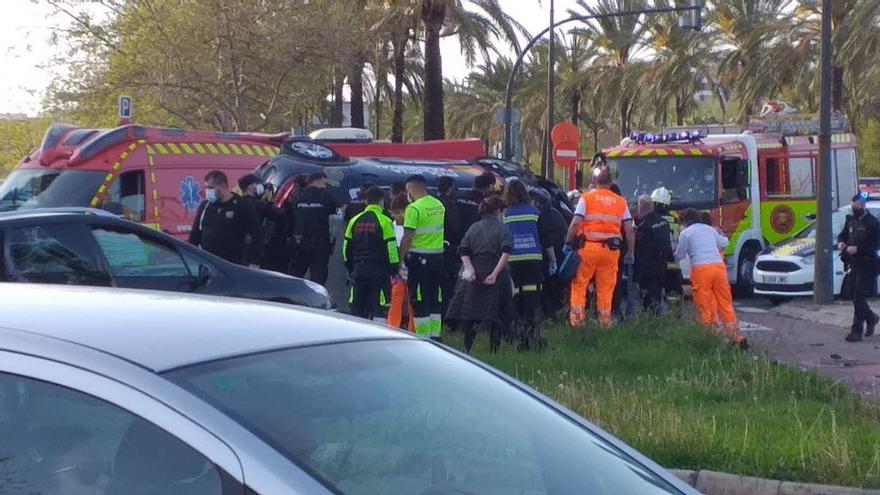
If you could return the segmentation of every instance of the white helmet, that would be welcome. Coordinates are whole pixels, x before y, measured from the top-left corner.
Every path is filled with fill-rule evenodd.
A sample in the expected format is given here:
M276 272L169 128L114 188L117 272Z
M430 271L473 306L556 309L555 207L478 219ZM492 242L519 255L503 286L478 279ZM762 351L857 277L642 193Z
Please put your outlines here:
M668 189L664 187L660 187L651 192L651 198L654 203L662 204L668 206L671 204L672 196Z
M581 191L577 189L573 189L567 193L568 200L571 202L574 202L580 199L581 195Z

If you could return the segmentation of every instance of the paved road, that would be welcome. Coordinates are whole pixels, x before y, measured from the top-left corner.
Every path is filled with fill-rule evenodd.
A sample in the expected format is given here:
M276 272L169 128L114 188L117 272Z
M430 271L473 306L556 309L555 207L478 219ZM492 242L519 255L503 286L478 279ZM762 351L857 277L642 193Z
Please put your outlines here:
M850 385L858 394L873 400L880 400L880 336L869 337L860 343L847 343L843 339L848 330L810 321L777 315L769 304L759 299L736 301L736 309L741 322L741 328L748 338L754 351L770 358L794 364L806 369L816 369L822 374Z

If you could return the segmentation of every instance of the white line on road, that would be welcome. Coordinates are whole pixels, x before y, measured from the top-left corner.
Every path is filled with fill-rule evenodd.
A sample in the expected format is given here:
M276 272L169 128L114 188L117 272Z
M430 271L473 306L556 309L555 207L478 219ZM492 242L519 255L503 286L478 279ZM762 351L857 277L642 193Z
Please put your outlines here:
M768 332L773 330L766 326L750 322L741 321L739 324L739 331L758 332Z
M759 314L769 314L770 311L761 308L746 306L735 306L736 310L744 313Z

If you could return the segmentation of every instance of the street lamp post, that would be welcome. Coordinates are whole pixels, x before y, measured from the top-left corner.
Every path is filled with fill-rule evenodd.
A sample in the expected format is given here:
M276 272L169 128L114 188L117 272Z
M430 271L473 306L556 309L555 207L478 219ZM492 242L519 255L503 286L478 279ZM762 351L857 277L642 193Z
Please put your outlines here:
M554 173L553 146L551 136L551 132L555 123L555 21L554 0L550 0L550 40L548 64L547 105L547 117L545 137L545 145L546 149L542 161L542 169L544 177L551 181L554 181Z
M550 32L561 26L574 22L628 16L680 12L700 12L702 8L702 0L691 0L691 5L679 7L673 7L624 11L605 14L574 16L559 22L543 30L530 41L519 54L511 69L506 88L504 119L504 135L503 156L504 160L510 160L513 153L512 132L512 96L517 74L526 55L537 42ZM695 29L700 29L700 23L698 22L691 26Z
M819 155L816 244L814 282L814 299L817 304L831 304L833 300L833 259L832 204L831 169L832 165L831 154L831 91L832 53L831 0L822 0L820 83L820 110Z

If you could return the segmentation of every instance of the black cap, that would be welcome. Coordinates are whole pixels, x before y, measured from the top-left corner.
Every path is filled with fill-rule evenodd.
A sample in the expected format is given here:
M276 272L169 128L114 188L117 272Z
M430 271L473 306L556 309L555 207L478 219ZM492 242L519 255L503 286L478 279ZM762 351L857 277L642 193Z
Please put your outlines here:
M861 192L859 193L858 193L853 196L851 201L856 202L854 201L859 201L865 203L869 200L869 194L866 192Z
M322 171L318 171L320 172L315 172L309 175L307 181L309 183L315 182L315 181L327 178L326 174Z

